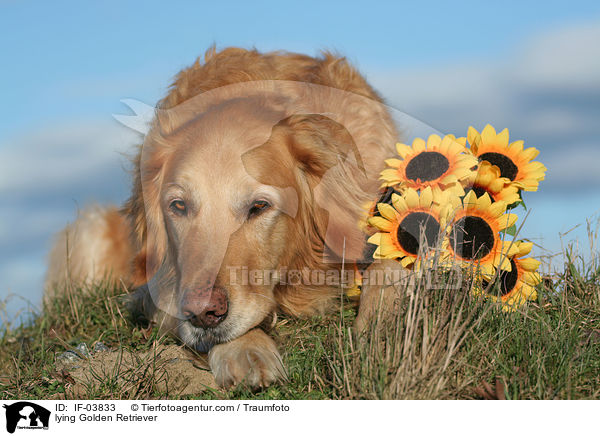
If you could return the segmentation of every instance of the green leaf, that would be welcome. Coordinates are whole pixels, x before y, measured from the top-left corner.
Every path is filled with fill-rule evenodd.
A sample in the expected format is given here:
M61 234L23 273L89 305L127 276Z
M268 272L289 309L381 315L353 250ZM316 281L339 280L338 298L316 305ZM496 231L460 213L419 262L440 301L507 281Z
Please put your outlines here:
M522 199L520 200L507 206L507 210L512 210L520 206L525 210L527 210L527 208L524 201Z
M515 236L517 231L517 229L516 224L513 224L513 225L501 231L501 232L511 236Z

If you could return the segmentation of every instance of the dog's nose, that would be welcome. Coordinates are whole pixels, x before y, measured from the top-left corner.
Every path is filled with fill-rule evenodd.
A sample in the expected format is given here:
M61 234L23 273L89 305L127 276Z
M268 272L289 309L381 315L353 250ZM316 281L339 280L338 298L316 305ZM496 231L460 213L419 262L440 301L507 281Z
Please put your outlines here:
M182 303L182 313L190 322L194 327L211 328L215 327L219 324L227 317L228 309L228 301L226 293L223 289L216 287L211 287L185 291Z

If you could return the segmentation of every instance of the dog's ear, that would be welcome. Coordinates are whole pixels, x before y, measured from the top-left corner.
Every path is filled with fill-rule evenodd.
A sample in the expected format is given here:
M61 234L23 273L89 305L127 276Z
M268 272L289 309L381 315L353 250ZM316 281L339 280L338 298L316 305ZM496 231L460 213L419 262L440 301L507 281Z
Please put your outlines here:
M306 177L314 206L307 210L314 215L315 229L320 235L313 235L324 241L326 256L336 262L343 258L348 261L362 260L366 239L360 224L365 217L365 207L369 200L376 197L376 183L372 180L368 180L361 155L351 135L342 125L323 115L295 115L284 120L293 131L289 143L290 151Z
M160 201L160 189L162 182L164 165L170 150L159 142L153 142L152 131L147 136L134 161L134 181L132 193L124 208L124 212L129 216L137 241L138 254L134 260L134 274L136 282L147 282L156 272L164 260L167 246L167 237ZM140 280L145 276L146 280Z

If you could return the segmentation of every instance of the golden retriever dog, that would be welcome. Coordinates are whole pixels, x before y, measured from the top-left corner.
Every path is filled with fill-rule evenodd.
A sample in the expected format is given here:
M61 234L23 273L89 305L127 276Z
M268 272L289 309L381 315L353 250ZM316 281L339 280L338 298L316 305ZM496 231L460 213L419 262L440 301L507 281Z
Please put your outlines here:
M386 158L393 155L398 133L382 100L363 78L345 59L326 53L317 58L283 52L264 53L236 48L208 51L205 57L179 73L166 96L157 106L155 117L134 160L132 195L121 209L96 207L81 211L79 218L61 233L51 251L45 293L49 298L69 283L90 283L110 276L132 288L132 306L195 350L206 353L217 382L226 387L243 382L251 386L265 386L286 376L276 345L266 332L278 312L298 317L325 313L341 295L341 271L362 260L367 243L361 223L365 216L365 204L377 198L378 176Z

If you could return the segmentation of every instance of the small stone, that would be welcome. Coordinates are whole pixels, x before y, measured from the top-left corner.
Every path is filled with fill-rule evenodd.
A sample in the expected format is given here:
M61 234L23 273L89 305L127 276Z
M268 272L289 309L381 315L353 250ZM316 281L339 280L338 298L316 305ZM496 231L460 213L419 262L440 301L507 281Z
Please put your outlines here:
M76 353L72 351L69 350L64 352L57 357L57 361L59 359L65 361L72 362L76 362L82 360L80 356Z
M105 352L110 350L103 342L99 341L94 345L93 352L96 353Z
M76 351L82 356L86 358L90 358L92 356L91 355L88 348L86 344L82 342L83 343L78 344L76 348Z
M56 357L55 361L57 369L70 369L79 368L81 363L82 359L78 354L72 351L65 351Z

